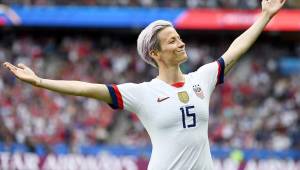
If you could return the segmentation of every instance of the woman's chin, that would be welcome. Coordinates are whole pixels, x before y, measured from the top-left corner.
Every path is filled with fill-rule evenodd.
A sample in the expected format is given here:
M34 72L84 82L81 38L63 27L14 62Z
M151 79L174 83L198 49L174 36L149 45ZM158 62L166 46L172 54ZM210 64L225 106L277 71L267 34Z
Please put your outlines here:
M187 54L185 52L182 56L182 58L186 61L188 58Z
M185 60L186 62L188 58L187 55L183 55L179 57L180 59L180 64L185 62Z

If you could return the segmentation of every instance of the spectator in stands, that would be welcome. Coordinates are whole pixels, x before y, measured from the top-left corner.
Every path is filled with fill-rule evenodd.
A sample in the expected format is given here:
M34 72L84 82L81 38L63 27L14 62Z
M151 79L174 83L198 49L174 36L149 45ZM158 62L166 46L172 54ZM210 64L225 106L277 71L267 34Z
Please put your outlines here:
M2 0L2 3L9 5L16 5L35 6L40 5L44 6L63 5L68 5L91 6L119 6L124 7L128 6L143 7L174 7L203 8L233 8L252 9L259 8L260 0L124 0L75 0L71 1L67 0ZM286 6L289 8L300 8L300 4L298 0L289 0Z
M277 62L273 61L273 56L282 56L282 50L286 55L291 51L296 51L296 46L290 45L279 47L266 47L268 44L258 44L258 51L268 51L267 55L254 51L248 55L256 56L254 61L245 61L253 64L244 64L238 72L231 77L234 81L223 86L222 90L217 91L216 96L222 94L222 107L218 105L217 99L213 99L211 105L214 110L211 118L210 132L213 144L227 145L231 143L235 146L258 148L267 146L278 149L299 147L299 106L300 101L299 76L291 75L283 80L276 66ZM129 120L126 125L120 125L117 120L113 111L105 105L95 105L92 101L75 98L63 98L57 95L39 91L30 87L20 86L11 75L0 68L0 111L5 131L0 132L1 136L12 135L9 140L1 140L7 143L16 142L29 144L27 138L32 138L33 141L51 143L67 142L79 144L107 143L112 141L116 143L129 143L139 137L143 140L144 136L139 134L143 132L138 125L132 125ZM94 44L100 42L89 38L76 38L64 37L61 43L58 37L49 37L46 41L41 43L39 39L33 36L23 37L17 37L6 42L10 45L0 45L0 62L10 60L15 63L23 62L36 69L39 73L60 79L78 79L99 82L112 82L118 80L119 84L126 80L130 81L145 80L153 76L153 71L144 71L149 69L143 62L135 59L136 54L126 51L134 51L133 45L126 42L118 42L119 46L98 44L102 47L111 46L100 51L96 49ZM198 60L188 63L188 68L193 68L213 60L213 50L225 45L223 43L216 47L207 44L203 45L196 44L186 51L196 56L200 55L208 61ZM114 131L120 126L126 127L122 134L123 138L108 138L107 133ZM235 142L245 138L231 133L237 128L242 132L250 135L247 143ZM284 141L282 146L268 145L279 136ZM230 126L233 119L238 119L240 123L234 122L234 126ZM139 72L142 76L133 76L132 72ZM94 125L101 121L99 126L88 127L90 123ZM249 127L255 127L255 131L249 131ZM74 66L79 66L81 70L76 70ZM73 132L68 132L69 128L73 128ZM53 120L48 120L50 113ZM282 120L280 115L287 115ZM120 120L133 119L127 117ZM75 135L70 139L70 133ZM128 69L129 74L123 72ZM17 98L10 98L13 94ZM124 65L117 63L126 63ZM88 105L92 107L84 107Z

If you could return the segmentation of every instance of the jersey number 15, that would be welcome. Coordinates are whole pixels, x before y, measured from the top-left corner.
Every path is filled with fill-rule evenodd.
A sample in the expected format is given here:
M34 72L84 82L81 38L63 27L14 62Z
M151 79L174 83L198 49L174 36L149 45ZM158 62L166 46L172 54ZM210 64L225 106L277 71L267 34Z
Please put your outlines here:
M182 118L183 128L188 128L195 127L196 125L196 113L193 113L194 106L185 106L180 108L182 114ZM192 121L191 123L187 125L187 123L186 118L188 117L192 117Z

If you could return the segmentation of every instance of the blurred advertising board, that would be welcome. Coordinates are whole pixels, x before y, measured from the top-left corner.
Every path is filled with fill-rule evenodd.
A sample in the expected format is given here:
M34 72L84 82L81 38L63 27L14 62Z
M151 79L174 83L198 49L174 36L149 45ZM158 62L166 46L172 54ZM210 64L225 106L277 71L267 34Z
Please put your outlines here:
M71 6L15 6L9 7L2 5L0 8L0 26L11 26L13 25L35 27L68 27L101 28L143 28L151 22L155 20L162 19L171 21L177 29L194 30L242 30L248 28L255 21L259 14L259 10L217 9L196 9L174 8L148 8L126 7L93 7ZM266 27L266 30L271 31L300 31L300 10L290 10L284 9L279 12Z
M148 160L143 157L133 156L116 156L109 153L104 153L96 155L66 154L68 155L55 155L51 154L41 157L36 154L28 153L0 153L0 159L1 163L0 168L2 170L66 170L132 170L146 170L147 168ZM214 163L215 170L284 170L300 170L300 162L295 160L289 159L253 159L246 161L239 161L238 159L232 158L221 159L215 158Z
M5 170L76 170L146 170L151 152L151 147L133 147L117 145L108 145L84 146L77 148L77 153L70 153L67 145L61 144L53 146L51 153L46 153L42 146L36 146L35 152L29 152L25 145L15 144L8 148L2 148L0 145L0 169ZM295 170L300 170L300 151L289 150L285 151L257 150L253 149L241 150L217 147L212 146L211 150L214 162L215 170Z
M247 28L251 26L260 14L260 10L239 10L233 9L229 10L223 9L191 9L185 13L178 19L176 23L176 27L180 29L195 29L218 30L242 30ZM267 31L300 31L300 10L281 10L271 21L266 28Z
M294 75L298 74L299 76L300 72L300 59L296 57L290 57L286 56L288 57L283 57L283 58L279 60L279 68L281 73L287 75L296 74Z

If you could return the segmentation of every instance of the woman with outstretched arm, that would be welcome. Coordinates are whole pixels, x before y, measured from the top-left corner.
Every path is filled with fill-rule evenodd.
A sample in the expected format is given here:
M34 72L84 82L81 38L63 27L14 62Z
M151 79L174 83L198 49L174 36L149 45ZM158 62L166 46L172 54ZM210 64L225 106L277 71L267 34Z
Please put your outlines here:
M209 104L210 97L215 87L223 82L224 75L233 67L240 58L253 44L271 19L281 8L284 4L286 0L262 0L262 10L258 18L253 25L238 37L233 42L225 53L217 61L203 65L194 72L186 74L182 73L179 66L188 59L185 49L185 45L171 23L167 21L159 20L154 22L149 25L140 33L137 43L137 49L139 54L143 60L158 69L159 73L157 77L148 82L138 83L128 83L117 85L111 85L95 84L77 81L54 80L44 79L40 78L29 68L22 64L15 66L5 61L4 66L8 69L19 79L34 86L58 92L59 93L94 98L105 102L117 109L124 109L136 113L149 134L152 144L152 152L148 170L213 170L213 164L209 147L208 132Z

